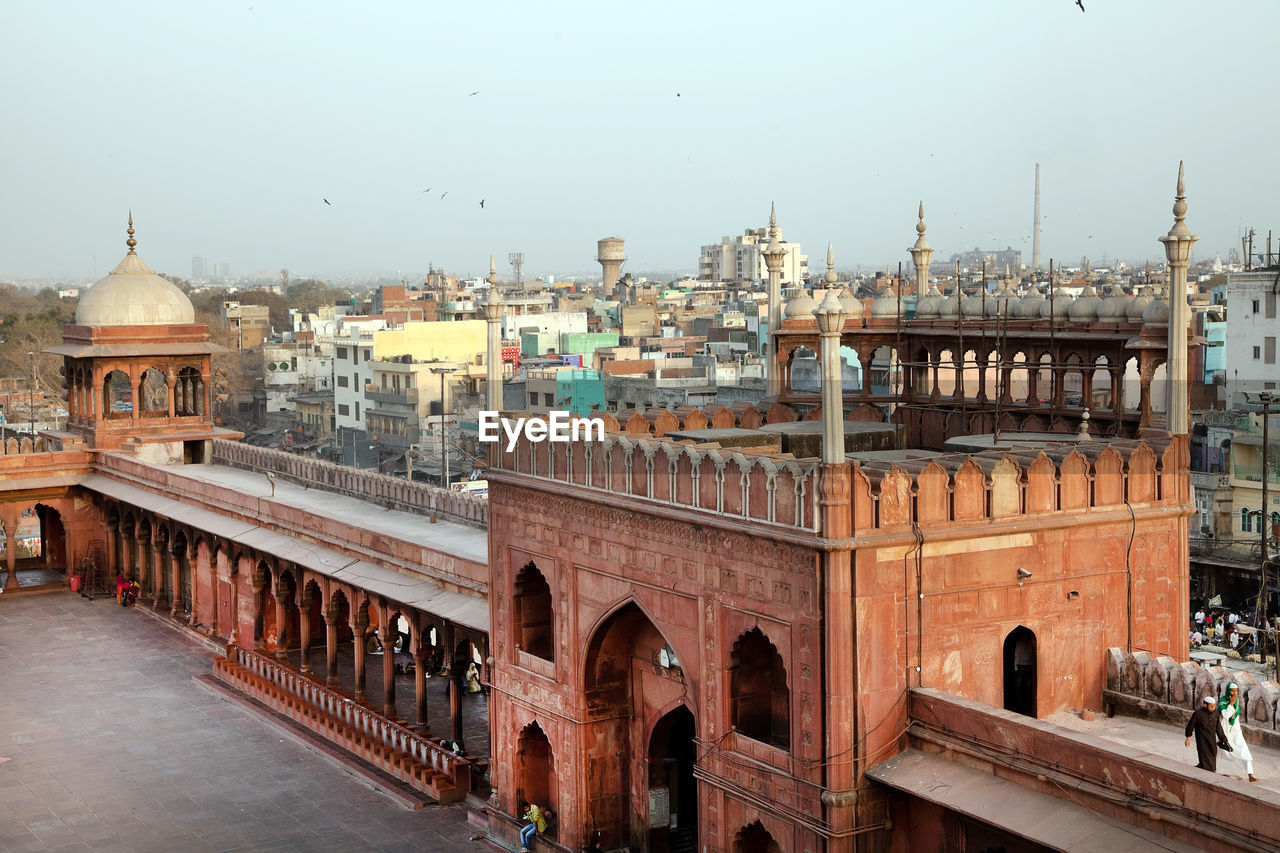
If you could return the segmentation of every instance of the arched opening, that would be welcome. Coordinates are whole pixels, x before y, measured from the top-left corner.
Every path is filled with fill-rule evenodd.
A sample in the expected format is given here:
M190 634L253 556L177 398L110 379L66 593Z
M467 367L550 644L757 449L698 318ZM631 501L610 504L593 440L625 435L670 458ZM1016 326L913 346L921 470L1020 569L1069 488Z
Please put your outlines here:
M735 837L733 849L734 853L781 853L781 848L759 821L755 821L741 829Z
M1169 389L1167 364L1162 362L1153 371L1150 391L1151 413L1163 415L1168 411Z
M1073 353L1068 356L1063 373L1063 391L1062 404L1068 408L1085 408L1087 404L1083 397L1084 389L1084 377L1081 357L1077 354Z
M515 619L516 647L528 653L549 661L554 660L552 597L548 582L533 562L529 562L518 574L515 581L515 591L513 604Z
M697 848L697 784L693 774L696 757L694 716L687 706L681 705L668 713L658 721L650 738L648 759L650 803L648 850L654 853L677 850L692 850Z
M1092 376L1090 389L1091 399L1088 406L1092 412L1107 411L1114 409L1115 395L1109 361L1105 355L1099 355L1096 360Z
M148 368L143 374L140 384L139 391L141 399L139 412L142 417L166 417L168 413L168 386L164 375L158 368Z
M811 348L802 345L792 350L790 357L786 365L787 372L789 379L788 388L793 391L816 392L820 390L820 368L817 355Z
M626 846L644 850L649 839L650 805L648 767L650 735L657 726L659 709L676 707L687 699L687 684L676 652L637 604L630 602L602 621L589 640L584 661L585 723L582 728L583 765L601 769L588 775L584 827L588 837L599 831L601 847L608 850Z
M177 600L176 610L182 613L190 613L192 608L193 594L193 574L189 554L189 547L185 532L178 531L174 534L171 553L177 567L178 585L176 592Z
M776 648L758 628L754 628L739 637L732 650L730 674L731 690L731 724L735 726L739 734L785 749L789 747L789 695L785 665Z
M912 360L910 366L910 372L913 392L919 396L929 396L934 385L935 375L930 353L925 348L918 348Z
M519 736L516 759L516 770L517 799L536 804L545 811L547 807L558 808L557 783L554 757L549 739L535 720L524 727Z
M1122 382L1122 399L1125 412L1139 412L1141 404L1141 378L1139 368L1138 359L1134 357L1126 360Z
M175 388L175 411L178 416L188 417L202 415L203 411L204 394L203 383L200 373L193 367L188 366L183 368L179 371Z
M945 348L937 357L937 380L935 384L942 396L952 396L957 388L959 365L953 351Z
M1019 626L1008 634L1004 642L1003 656L1004 670L1004 709L1033 717L1037 717L1037 644L1035 634L1024 626Z
M1040 366L1037 372L1036 384L1039 400L1054 406L1059 405L1058 382L1053 363L1053 356L1046 352L1041 355L1038 360Z
M107 419L126 419L130 417L133 411L133 392L128 374L120 370L112 370L103 378L103 403L102 407L103 417Z

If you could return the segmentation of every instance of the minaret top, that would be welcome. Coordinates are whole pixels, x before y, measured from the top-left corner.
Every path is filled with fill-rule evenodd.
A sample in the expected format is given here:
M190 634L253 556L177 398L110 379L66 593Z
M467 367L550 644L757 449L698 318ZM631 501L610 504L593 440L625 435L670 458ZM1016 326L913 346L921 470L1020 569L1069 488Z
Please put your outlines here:
M127 231L128 237L126 241L126 244L128 248L128 254L133 255L137 255L135 250L137 243L136 239L134 237L134 231L131 211L129 211L128 218L128 227Z
M929 249L930 247L925 236L926 228L923 218L923 202L919 202L918 221L915 227L918 235L916 242L912 248L916 250Z
M834 261L833 246L829 242L827 256L827 270L824 279L830 289L837 281L838 277L834 269Z
M1184 163L1180 160L1177 183L1175 202L1172 209L1175 218L1175 222L1169 233L1169 237L1181 237L1190 236L1190 232L1184 220L1187 208L1185 197Z
M496 274L496 262L495 255L491 252L490 272L487 280L489 285L494 288L497 285L498 281Z

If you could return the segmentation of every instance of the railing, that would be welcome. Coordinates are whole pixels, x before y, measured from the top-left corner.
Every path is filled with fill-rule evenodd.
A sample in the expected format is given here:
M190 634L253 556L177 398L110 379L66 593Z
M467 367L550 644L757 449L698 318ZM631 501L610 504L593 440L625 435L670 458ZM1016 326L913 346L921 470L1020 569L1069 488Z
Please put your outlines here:
M487 528L489 520L489 507L486 499L433 486L288 453L216 438L213 443L213 462L230 466L272 472L303 485L314 486L422 514L437 513L450 520L476 527Z
M415 764L448 779L463 797L470 790L473 762L469 757L452 753L433 738L421 735L398 723L307 677L291 667L235 645L228 645L227 659L308 706L337 721L349 729Z

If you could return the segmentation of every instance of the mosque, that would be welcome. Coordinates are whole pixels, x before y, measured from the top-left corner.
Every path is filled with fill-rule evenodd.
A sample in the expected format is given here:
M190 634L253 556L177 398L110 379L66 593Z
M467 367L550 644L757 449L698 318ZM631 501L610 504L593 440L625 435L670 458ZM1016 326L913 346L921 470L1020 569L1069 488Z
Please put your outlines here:
M1058 713L1164 708L1173 718L1224 676L1188 663L1188 437L1186 268L1192 245L1180 172L1172 230L1163 238L1170 267L1169 293L1139 302L1117 293L1043 307L1005 287L994 298L930 295L923 210L912 252L924 310L905 318L892 297L865 306L840 290L829 252L827 288L782 299L777 239L768 248L771 341L768 405L610 413L603 441L491 448L489 500L246 445L215 423L214 346L183 293L141 262L130 222L126 259L85 295L62 343L69 423L0 455L0 517L7 532L34 506L46 546L37 558L6 551L6 593L24 570L77 571L94 595L118 572L140 581L145 607L218 650L211 675L436 802L469 801L476 833L501 849L517 850L522 801L549 806L556 818L535 849L822 853L902 850L1118 850L1280 850L1280 798L1230 781L1207 785L1196 769L1047 721ZM901 367L902 385L842 397L840 347ZM1250 737L1280 741L1280 686L1246 684ZM461 674L474 662L489 687L487 721L469 729L460 696ZM789 388L787 364L804 347L824 366L818 396ZM1086 386L1098 370L1112 379L1134 358L1143 381L1132 401L1115 380L1103 407ZM1152 405L1151 381L1164 366L1172 380L1164 413ZM493 350L502 307L493 288L485 308ZM500 358L488 358L490 407L497 407ZM449 676L447 693L426 688L437 659Z

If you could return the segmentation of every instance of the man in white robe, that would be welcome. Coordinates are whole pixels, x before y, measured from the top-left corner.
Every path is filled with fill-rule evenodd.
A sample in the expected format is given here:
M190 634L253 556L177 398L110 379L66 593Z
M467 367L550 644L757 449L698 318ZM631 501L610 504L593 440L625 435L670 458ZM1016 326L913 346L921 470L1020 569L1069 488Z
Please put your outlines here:
M1222 719L1222 725L1227 741L1231 745L1230 757L1244 762L1246 774L1250 782L1256 782L1257 778L1253 774L1252 756L1243 735L1241 714L1242 710L1238 686L1234 683L1229 683L1227 696L1221 699L1218 706Z

